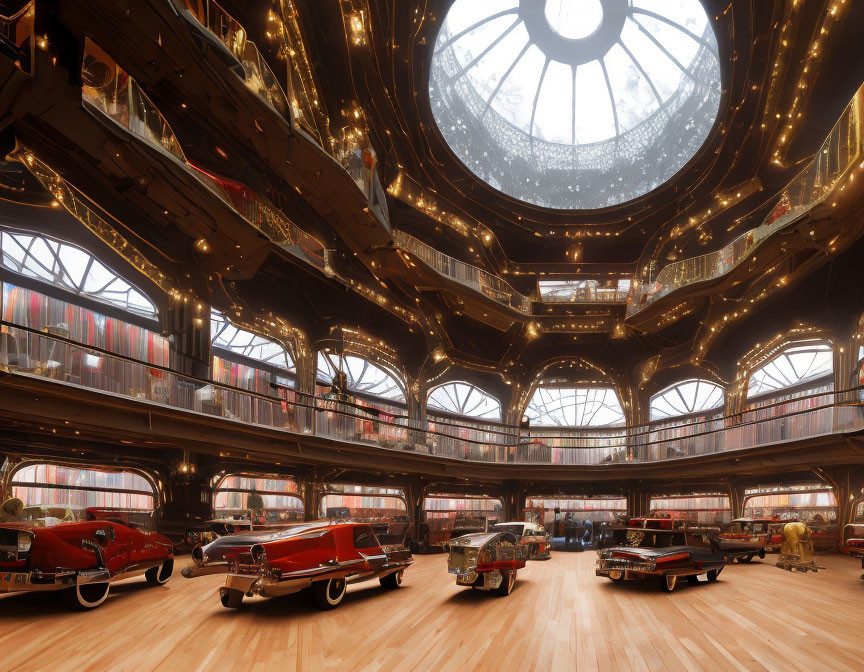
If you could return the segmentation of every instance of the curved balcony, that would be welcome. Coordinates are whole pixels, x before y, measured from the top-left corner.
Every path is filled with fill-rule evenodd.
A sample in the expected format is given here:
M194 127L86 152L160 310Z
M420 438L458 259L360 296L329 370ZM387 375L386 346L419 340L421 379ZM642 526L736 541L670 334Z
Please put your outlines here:
M861 119L864 102L864 85L856 93L813 159L784 189L777 204L758 226L743 233L723 248L703 255L671 263L662 268L655 278L634 289L632 300L627 309L628 317L664 296L684 287L717 278L729 272L749 256L764 241L780 230L803 217L834 194L848 174L864 158L864 130Z
M531 314L531 300L517 291L500 277L447 255L406 233L398 230L393 230L393 237L398 246L417 257L439 273L448 277L459 283L477 291L497 302L524 314Z
M684 458L713 455L864 430L864 403L858 389L816 394L762 406L731 416L715 416L676 426L660 423L645 426L580 429L546 428L523 431L487 423L449 422L438 420L425 426L385 405L380 408L301 394L279 386L277 396L262 395L211 381L185 376L164 368L3 321L0 336L0 370L17 377L41 379L173 409L282 432L300 442L306 436L467 462L536 465L578 465L595 466L640 463L662 463Z

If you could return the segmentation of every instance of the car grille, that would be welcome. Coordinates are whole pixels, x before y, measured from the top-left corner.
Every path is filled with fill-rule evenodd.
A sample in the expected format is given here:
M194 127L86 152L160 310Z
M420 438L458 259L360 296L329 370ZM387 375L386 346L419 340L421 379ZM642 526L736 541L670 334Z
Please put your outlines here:
M448 569L450 573L457 574L467 574L474 571L477 565L478 550L476 548L451 546L448 561Z
M622 558L598 558L597 563L597 568L603 570L619 570L642 571L654 571L656 567L655 563L651 562L630 560Z

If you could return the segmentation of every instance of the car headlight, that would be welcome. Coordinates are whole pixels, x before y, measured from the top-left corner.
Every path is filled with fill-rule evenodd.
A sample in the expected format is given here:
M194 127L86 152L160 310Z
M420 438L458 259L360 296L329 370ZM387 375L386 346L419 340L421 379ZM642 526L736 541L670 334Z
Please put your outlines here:
M267 561L267 555L263 545L259 544L254 544L250 550L250 554L254 562L261 565L266 565Z
M18 537L17 548L19 556L28 554L32 546L33 539L32 535L26 532L19 532Z

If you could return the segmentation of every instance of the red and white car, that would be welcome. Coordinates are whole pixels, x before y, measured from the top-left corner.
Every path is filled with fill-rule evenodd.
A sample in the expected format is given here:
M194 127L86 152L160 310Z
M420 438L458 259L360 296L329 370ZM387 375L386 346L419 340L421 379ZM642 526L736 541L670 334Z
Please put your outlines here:
M194 567L184 569L182 573L187 578L216 573L227 573L225 585L219 591L223 606L231 608L241 607L244 596L272 597L296 593L308 587L316 604L323 609L333 609L342 602L348 584L377 579L384 588L393 589L400 587L404 570L414 562L410 552L402 543L383 545L369 523L343 523L315 522L303 524L271 534L261 535L234 535L223 537L193 551Z
M77 522L65 522L42 528L26 522L0 522L0 593L39 591L56 591L64 605L74 610L88 610L99 606L106 600L112 582L143 574L151 585L165 584L172 575L174 561L172 542L163 535L139 530L125 523L108 520L88 520Z

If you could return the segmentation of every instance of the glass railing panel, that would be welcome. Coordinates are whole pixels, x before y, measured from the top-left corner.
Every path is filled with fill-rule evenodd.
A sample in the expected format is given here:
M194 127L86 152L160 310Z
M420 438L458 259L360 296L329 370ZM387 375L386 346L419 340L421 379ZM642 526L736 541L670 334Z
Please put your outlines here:
M19 69L28 74L32 74L33 57L35 48L34 21L35 13L35 3L32 1L27 3L14 14L0 14L0 52L12 60Z
M773 209L756 227L742 234L722 249L700 256L668 264L657 275L655 279L640 286L627 310L630 314L677 289L723 275L747 258L760 243L825 200L864 155L864 137L860 119L864 102L864 86L855 95L811 162L785 187Z
M288 100L277 78L254 43L248 39L245 29L220 5L212 0L182 0L182 5L198 23L220 40L237 61L241 68L231 68L250 90L280 113L284 115L288 113Z
M82 100L93 110L98 111L149 145L169 154L215 195L250 224L261 231L273 242L292 254L325 272L330 273L326 250L320 242L294 224L276 207L243 184L212 174L187 160L172 129L153 103L130 76L121 68L98 45L87 39L82 76L85 82L82 92Z
M65 339L4 323L0 329L0 369L11 373L63 383L147 403L301 435L306 434L391 450L418 452L450 459L480 462L564 465L602 465L635 462L656 462L741 450L864 428L862 403L836 404L837 394L827 393L747 411L733 416L696 421L682 433L681 427L603 428L552 428L520 433L464 423L429 423L426 429L413 428L407 418L381 409L303 395L286 388L280 399L189 377Z
M501 278L476 267L444 254L406 233L393 229L393 235L397 245L416 256L441 274L478 291L495 301L525 314L531 314L531 302L529 298L519 293Z
M333 155L343 168L352 178L368 201L372 198L372 194L377 156L366 135L361 129L353 127L343 129L333 147Z
M169 154L185 164L185 157L171 128L155 106L140 89L133 79L105 52L91 40L86 39L82 72L82 101L126 129L149 145Z
M553 280L542 280L538 282L540 297L540 301L548 303L622 303L626 302L630 294L632 282L630 278L611 278L613 279Z

